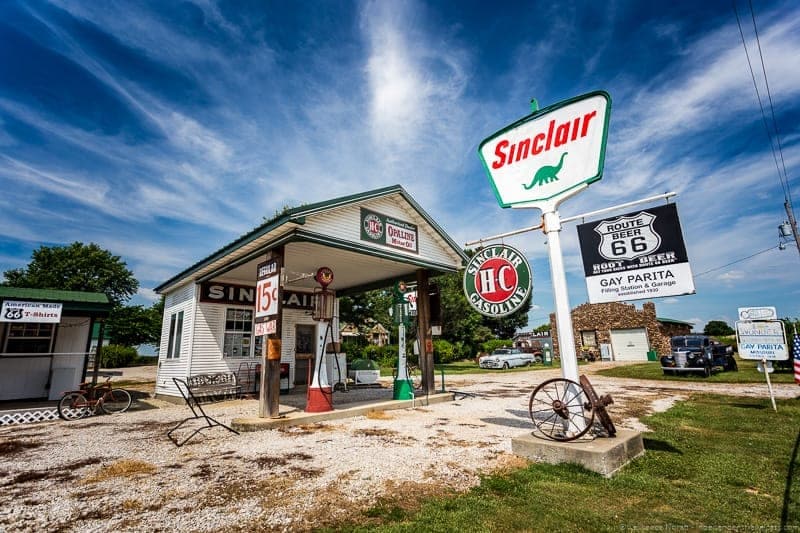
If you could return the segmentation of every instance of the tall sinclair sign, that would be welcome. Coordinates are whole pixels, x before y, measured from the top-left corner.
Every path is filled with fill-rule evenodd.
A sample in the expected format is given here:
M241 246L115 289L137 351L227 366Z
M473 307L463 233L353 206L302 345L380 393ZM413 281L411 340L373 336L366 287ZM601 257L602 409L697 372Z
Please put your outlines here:
M578 382L577 360L560 242L561 222L557 209L562 201L578 193L602 177L612 98L604 91L595 91L560 102L539 110L535 101L532 102L532 113L491 135L480 143L478 152L500 206L504 208L539 208L542 212L543 229L547 238L563 376L573 381ZM480 284L474 283L478 294L483 287L483 277ZM465 274L465 291L471 285ZM482 305L480 311L487 314Z

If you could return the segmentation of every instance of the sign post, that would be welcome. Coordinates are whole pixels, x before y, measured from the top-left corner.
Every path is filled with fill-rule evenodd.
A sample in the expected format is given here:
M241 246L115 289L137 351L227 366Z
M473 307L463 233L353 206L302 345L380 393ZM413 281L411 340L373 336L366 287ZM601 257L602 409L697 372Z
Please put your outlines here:
M485 139L480 145L478 151L500 206L506 208L539 208L543 214L543 227L547 240L556 311L556 319L563 378L578 382L577 360L560 239L561 222L557 209L561 202L585 189L591 183L602 178L611 105L611 97L605 91L596 91L566 100L539 110L536 102L532 101L532 113Z
M281 351L280 323L281 309L280 274L282 256L274 251L273 258L262 263L257 266L257 278L254 333L267 341L261 343L264 353L261 368L259 398L259 417L279 418L280 365Z

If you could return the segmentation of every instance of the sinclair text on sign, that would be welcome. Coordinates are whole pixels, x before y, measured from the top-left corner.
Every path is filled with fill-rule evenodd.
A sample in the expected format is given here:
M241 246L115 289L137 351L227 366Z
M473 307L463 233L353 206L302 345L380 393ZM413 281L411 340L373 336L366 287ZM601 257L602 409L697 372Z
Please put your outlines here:
M694 293L695 289L675 204L669 204L610 219L578 225L578 233L590 303L597 303L643 299Z
M788 360L788 352L783 323L779 320L749 321L736 321L736 333L739 356L743 359L766 360Z
M541 207L552 201L569 196L574 189L600 179L602 175L611 103L610 97L606 92L596 91L555 104L533 113L485 139L479 146L479 154L492 184L499 203L502 207Z
M532 278L531 269L524 255L512 247L503 245L487 246L474 255L466 267L463 282L463 288L470 305L483 315L493 317L502 317L517 311L526 301L530 295L532 286Z

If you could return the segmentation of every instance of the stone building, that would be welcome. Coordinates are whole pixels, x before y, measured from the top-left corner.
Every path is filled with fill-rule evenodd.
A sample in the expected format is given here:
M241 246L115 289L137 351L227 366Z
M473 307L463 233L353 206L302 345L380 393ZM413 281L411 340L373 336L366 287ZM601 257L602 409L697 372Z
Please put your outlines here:
M689 333L692 324L675 320L657 318L654 302L645 302L640 310L633 304L613 302L597 304L582 304L571 311L576 354L590 354L598 358L602 355L613 360L648 360L648 352L653 351L660 356L670 352L670 336ZM550 317L551 330L555 353L559 354L559 342L554 312Z

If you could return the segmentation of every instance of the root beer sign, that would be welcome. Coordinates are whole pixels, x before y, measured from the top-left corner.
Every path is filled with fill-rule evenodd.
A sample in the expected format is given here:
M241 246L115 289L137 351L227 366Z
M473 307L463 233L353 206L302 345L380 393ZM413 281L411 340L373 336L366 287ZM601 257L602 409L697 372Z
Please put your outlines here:
M487 138L479 145L479 154L501 207L541 207L553 201L565 198L580 189L581 185L601 179L602 175L611 103L610 95L603 91L595 91L538 110Z
M530 296L532 285L532 272L529 264L523 254L510 246L497 245L487 247L476 253L467 265L463 280L463 288L470 305L480 313L490 317L500 317L509 315L520 309Z

